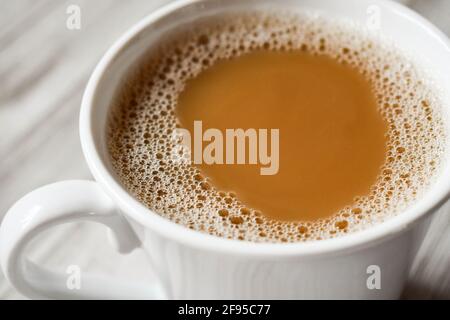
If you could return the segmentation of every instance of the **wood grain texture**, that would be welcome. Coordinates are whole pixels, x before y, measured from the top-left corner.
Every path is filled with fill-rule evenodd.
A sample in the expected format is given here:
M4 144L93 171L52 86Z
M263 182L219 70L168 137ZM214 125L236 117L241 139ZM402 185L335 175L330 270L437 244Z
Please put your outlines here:
M11 205L21 196L44 184L67 179L91 179L90 174L82 156L78 133L78 116L81 97L89 75L104 52L131 25L168 0L132 0L128 1L112 0L75 0L71 1L45 0L36 1L28 0L9 1L0 0L0 211L0 219ZM63 272L71 265L79 265L84 273L86 271L112 275L116 277L144 282L154 281L145 252L138 250L123 258L107 244L104 228L94 224L78 223L57 227L41 235L30 247L31 257L36 261ZM436 216L413 269L404 298L450 298L450 204L446 204ZM450 2L446 0L405 0L411 7L426 16L445 32L450 35ZM81 7L81 30L66 29L66 9L72 3ZM21 295L14 290L0 274L0 299L23 299Z

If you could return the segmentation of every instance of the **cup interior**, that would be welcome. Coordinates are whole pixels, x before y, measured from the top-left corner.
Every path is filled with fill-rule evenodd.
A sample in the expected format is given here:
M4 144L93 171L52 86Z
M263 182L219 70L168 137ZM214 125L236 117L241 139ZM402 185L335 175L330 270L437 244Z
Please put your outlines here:
M307 11L316 12L334 19L344 19L365 26L371 14L379 14L379 32L396 43L404 51L413 54L413 58L421 69L425 70L441 93L442 108L447 132L450 132L450 73L445 71L450 70L450 45L446 36L422 17L399 4L385 0L371 1L367 0L244 0L182 0L171 4L151 14L137 24L113 45L100 62L90 80L83 99L80 121L80 132L84 154L95 178L129 211L133 211L136 219L141 222L151 224L155 223L174 224L153 213L128 194L121 185L112 168L106 146L106 124L110 105L115 93L128 72L146 51L156 45L169 32L177 28L188 28L192 21L234 10L277 9L287 9L291 11ZM333 241L337 243L344 238L359 236L361 240L383 235L390 231L397 230L439 205L448 197L450 188L450 170L449 161L450 153L446 151L446 158L440 175L422 198L413 206L405 212L381 224L360 232L368 234L367 238L354 234L334 239L319 241L324 243ZM192 231L177 225L187 233ZM447 137L447 151L449 142Z

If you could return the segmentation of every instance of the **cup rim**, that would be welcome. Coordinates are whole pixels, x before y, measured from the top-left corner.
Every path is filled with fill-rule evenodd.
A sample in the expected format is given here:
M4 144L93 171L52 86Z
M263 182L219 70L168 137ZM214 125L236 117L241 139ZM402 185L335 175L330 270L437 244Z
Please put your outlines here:
M289 243L260 243L228 239L193 230L164 218L145 206L125 190L122 186L111 174L108 168L103 162L99 151L96 145L92 128L95 124L92 120L92 112L98 87L104 73L124 47L134 39L136 35L150 24L173 11L200 0L177 0L152 12L142 19L129 29L111 46L98 63L87 84L82 100L80 114L80 138L83 152L89 168L95 179L114 200L125 215L129 215L134 220L157 234L188 246L229 254L242 254L262 257L267 256L315 256L333 252L355 250L395 236L399 232L407 229L423 216L441 206L450 195L450 178L442 188L435 190L433 196L419 202L398 215L364 230L329 239ZM371 0L370 4L378 3L391 9L400 10L417 24L432 34L445 44L450 52L450 42L445 34L443 33L430 22L412 10L398 3L386 0Z

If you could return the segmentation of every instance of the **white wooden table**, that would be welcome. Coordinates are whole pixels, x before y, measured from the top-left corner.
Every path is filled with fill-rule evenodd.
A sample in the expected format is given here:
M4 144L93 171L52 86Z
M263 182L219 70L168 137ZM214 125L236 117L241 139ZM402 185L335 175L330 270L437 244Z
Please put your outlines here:
M11 205L21 196L39 186L60 180L91 177L83 158L78 137L78 117L80 102L85 84L97 61L118 36L134 23L157 7L170 0L98 0L94 1L82 0L65 1L61 0L0 0L0 220ZM80 223L60 226L45 233L31 247L32 259L64 272L69 265L79 265L82 271L109 274L119 278L152 282L153 276L144 252L136 251L124 257L113 251L107 242L104 228L93 224ZM404 298L450 298L450 203L436 217L425 243L415 263L408 287L404 293ZM450 0L406 0L410 6L430 19L450 36ZM69 30L66 26L66 9L71 3L81 7L81 30ZM21 295L12 288L0 273L0 299L23 299Z

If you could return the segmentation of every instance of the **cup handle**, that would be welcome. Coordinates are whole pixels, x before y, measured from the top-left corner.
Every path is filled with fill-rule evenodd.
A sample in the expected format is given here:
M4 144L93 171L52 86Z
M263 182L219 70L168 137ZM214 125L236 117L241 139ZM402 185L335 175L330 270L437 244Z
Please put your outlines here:
M118 252L127 253L140 246L140 241L128 223L119 213L115 205L96 182L80 180L70 180L47 185L29 193L17 202L13 206L7 213L0 227L0 263L5 276L18 291L28 297L38 299L151 299L164 298L161 288L156 285L147 286L125 282L121 282L113 278L83 273L80 277L78 285L74 288L68 284L69 275L48 270L27 259L25 255L26 247L33 238L44 230L53 226L64 223L78 221L89 221L101 223L109 228L117 244Z

